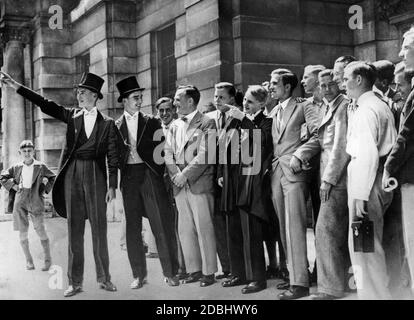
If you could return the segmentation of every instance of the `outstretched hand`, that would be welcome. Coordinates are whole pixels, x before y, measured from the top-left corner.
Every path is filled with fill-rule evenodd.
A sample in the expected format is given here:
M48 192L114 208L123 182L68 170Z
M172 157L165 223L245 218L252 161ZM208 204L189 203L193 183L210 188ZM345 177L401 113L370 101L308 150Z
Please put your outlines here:
M11 76L3 71L0 71L0 79L1 83L6 85L12 87L17 90L20 85L19 83L14 80Z

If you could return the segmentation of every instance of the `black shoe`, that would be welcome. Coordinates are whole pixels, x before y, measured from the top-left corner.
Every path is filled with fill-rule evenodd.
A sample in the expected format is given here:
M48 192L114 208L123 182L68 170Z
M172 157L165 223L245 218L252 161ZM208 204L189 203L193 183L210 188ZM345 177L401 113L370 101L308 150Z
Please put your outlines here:
M312 300L333 300L338 299L338 297L323 293L318 292L316 293L311 295L310 298Z
M200 287L206 287L211 285L215 283L215 279L214 274L210 274L212 275L203 275L201 279L200 280Z
M242 294L246 294L258 292L263 290L267 288L267 284L266 281L253 281L255 282L251 282L245 287L241 290Z
M185 272L181 273L178 273L177 276L179 280L183 280L189 277L189 274Z
M274 267L268 266L267 265L266 275L266 279L273 279L278 277L278 269Z
M228 271L224 271L223 273L216 276L215 278L218 280L225 279L225 278L229 278L230 274L230 272Z
M198 282L202 277L203 276L201 271L199 271L197 272L191 273L187 278L182 281L183 284L186 284L191 283Z
M170 286L179 286L179 280L177 276L173 276L175 277L169 277L165 278L166 283Z
M108 291L113 292L117 291L117 289L115 285L110 281L105 281L107 282L100 282L99 284L100 288L105 290Z
M278 271L278 276L276 276L280 279L284 280L285 282L289 282L289 273L286 267L282 268L279 268Z
M222 282L222 286L225 287L232 287L242 285L244 285L248 282L244 279L241 279L241 278L237 276L234 276L229 279Z
M288 290L290 288L290 284L288 280L287 282L283 282L278 284L276 287L278 290Z
M309 296L309 288L300 286L292 286L290 289L278 295L279 299L282 300L293 300Z
M81 292L82 292L82 286L71 286L73 285L69 286L67 290L65 290L64 295L64 297L70 297L75 295Z

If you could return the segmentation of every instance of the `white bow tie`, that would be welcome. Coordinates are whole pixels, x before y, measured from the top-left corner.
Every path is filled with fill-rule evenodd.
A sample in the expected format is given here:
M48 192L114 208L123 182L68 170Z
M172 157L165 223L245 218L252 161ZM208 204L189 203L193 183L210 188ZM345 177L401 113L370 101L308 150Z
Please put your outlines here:
M95 116L97 114L97 110L98 109L94 108L93 109L89 111L85 109L83 109L84 115L87 116Z
M125 116L127 121L136 120L137 120L138 116L138 112L135 113L135 114L131 116L129 113L126 113Z

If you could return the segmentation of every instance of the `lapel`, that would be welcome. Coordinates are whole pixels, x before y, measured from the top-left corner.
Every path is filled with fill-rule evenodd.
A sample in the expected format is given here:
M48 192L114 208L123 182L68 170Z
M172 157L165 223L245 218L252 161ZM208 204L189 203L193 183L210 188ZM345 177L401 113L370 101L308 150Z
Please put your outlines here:
M126 122L125 115L122 115L121 119L121 123L119 129L120 132L123 140L125 144L127 144L129 143L129 139L128 130Z
M74 146L76 146L78 141L79 136L82 129L83 123L83 114L82 110L79 110L77 113L76 110L73 116L74 122L75 137L74 142Z
M99 110L97 113L97 117L94 128L92 131L91 136L95 130L97 131L96 134L96 139L97 141L96 146L99 146L99 144L103 136L103 126L101 125L103 122L103 116Z
M286 129L288 123L291 117L297 106L297 104L294 98L292 96L291 98L289 101L289 102L284 111L283 120L283 125L280 132L278 140L279 141L283 135Z
M23 165L20 165L16 166L15 176L15 180L17 184L20 184L21 177Z
M332 108L329 108L329 106L325 106L330 109L328 109L328 111L323 118L321 123L319 127L320 128L326 124L333 116L336 110L342 102L344 100L344 96L342 95L340 95L336 100L333 105Z
M42 166L38 164L34 164L33 171L32 181L32 185L34 184L40 172L41 167Z
M186 132L186 134L184 142L181 147L178 153L179 154L186 148L189 141L195 133L201 124L202 122L202 114L198 111L197 111L190 123Z
M138 117L138 122L137 141L137 150L139 145L145 131L148 121L149 118L144 116L141 112L139 112Z
M264 112L263 114L263 110L253 119L253 123L258 127L260 127L261 122L262 122L265 117Z

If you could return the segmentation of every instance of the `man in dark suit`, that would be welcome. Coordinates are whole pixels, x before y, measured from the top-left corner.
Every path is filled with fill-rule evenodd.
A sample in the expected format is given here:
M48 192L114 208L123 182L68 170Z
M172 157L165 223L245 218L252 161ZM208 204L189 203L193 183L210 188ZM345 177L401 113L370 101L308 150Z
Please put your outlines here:
M265 176L271 163L272 147L271 125L272 120L263 115L263 109L267 96L267 91L261 86L250 86L245 95L243 104L247 116L235 107L230 108L227 112L225 130L220 134L219 143L219 149L223 157L219 159L219 184L224 187L221 196L221 210L227 214L227 229L229 244L229 251L232 277L222 283L223 287L229 287L248 283L242 290L243 294L258 292L266 288L266 273L263 243L263 233L264 225L269 223L269 213L266 209L265 204L266 194L270 199L270 182ZM234 155L238 155L238 159L233 160Z
M2 80L14 88L19 94L40 107L43 112L67 124L66 141L66 148L63 160L63 165L56 179L52 194L53 204L58 214L63 217L67 217L68 227L69 253L69 265L68 269L69 287L64 293L65 297L72 296L82 291L84 264L83 240L85 224L85 220L89 219L92 232L93 249L97 275L97 280L101 288L111 292L117 290L110 280L107 235L106 203L115 198L115 190L117 186L117 167L118 161L116 128L113 120L103 115L96 107L97 100L103 98L100 90L105 80L94 74L90 73L84 74L77 90L77 100L82 110L76 109L67 109L43 97L12 79L9 75L2 72ZM107 171L109 175L109 189L107 189Z
M171 203L166 200L168 196L163 179L165 167L161 160L161 153L157 153L158 149L162 150L162 139L163 133L160 120L140 112L142 101L142 91L145 89L140 87L135 77L131 76L120 81L116 85L120 94L118 101L123 103L125 113L115 122L119 130L119 165L121 173L120 187L123 197L126 220L126 235L128 256L131 266L134 279L129 287L133 289L141 288L146 280L147 272L144 248L142 241L142 217L147 217L154 235L160 260L167 283L171 286L180 285L177 276L178 264L176 236L174 229L174 213ZM159 139L155 138L157 134Z
M389 187L389 177L396 177L401 188L402 216L405 250L406 257L410 271L411 279L414 279L414 251L413 212L414 210L412 198L414 190L414 137L413 133L414 127L414 90L412 90L406 102L401 120L402 125L396 141L387 159L383 176L383 188ZM400 56L404 60L406 73L414 71L414 26L409 31L404 34L404 39ZM414 291L413 280L410 288Z

